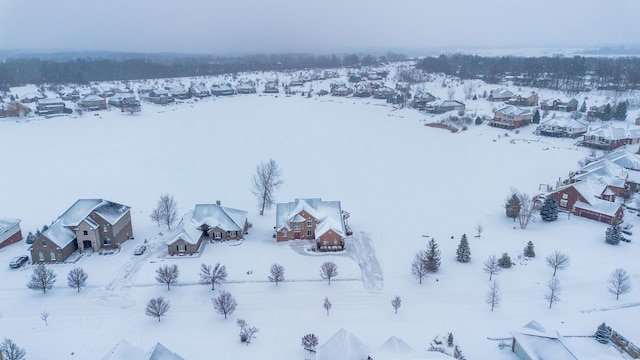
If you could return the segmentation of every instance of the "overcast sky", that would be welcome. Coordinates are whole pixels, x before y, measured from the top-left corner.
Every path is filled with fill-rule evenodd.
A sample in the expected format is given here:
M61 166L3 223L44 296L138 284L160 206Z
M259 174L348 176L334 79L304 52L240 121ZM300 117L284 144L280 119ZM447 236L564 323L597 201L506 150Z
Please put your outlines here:
M0 49L25 50L95 50L138 52L174 52L208 54L306 52L322 54L367 51L446 48L573 48L622 45L633 46L640 44L640 0L577 1L563 0L386 0L58 0L0 0Z

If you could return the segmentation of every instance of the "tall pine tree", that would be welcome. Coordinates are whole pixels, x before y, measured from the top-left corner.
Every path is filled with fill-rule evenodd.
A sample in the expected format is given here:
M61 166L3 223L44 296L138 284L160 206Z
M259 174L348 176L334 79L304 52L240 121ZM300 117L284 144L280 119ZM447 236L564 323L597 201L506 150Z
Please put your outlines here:
M608 227L607 228L605 234L605 241L606 243L614 245L618 245L621 239L621 231L619 226L616 222Z
M558 205L556 200L554 196L550 195L546 197L541 210L541 214L542 220L549 222L557 220L558 216Z
M535 257L535 252L533 243L530 241L529 241L524 249L524 256L527 257Z
M627 117L627 102L625 101L621 101L623 102L618 103L616 107L615 112L613 115L614 118L618 120L625 121Z
M441 263L441 253L439 249L438 245L433 238L428 243L426 252L425 261L426 267L428 272L437 272Z
M518 217L520 212L521 206L521 202L516 193L514 191L508 199L505 205L506 212L506 216L514 219L514 223Z
M468 240L466 234L463 234L456 252L456 260L462 263L466 263L470 261L470 256L471 254Z
M583 102L579 110L581 113L585 113L587 110L586 101L583 101Z
M532 123L537 124L541 123L540 122L540 114L539 110L536 109L536 110L533 115L532 119Z

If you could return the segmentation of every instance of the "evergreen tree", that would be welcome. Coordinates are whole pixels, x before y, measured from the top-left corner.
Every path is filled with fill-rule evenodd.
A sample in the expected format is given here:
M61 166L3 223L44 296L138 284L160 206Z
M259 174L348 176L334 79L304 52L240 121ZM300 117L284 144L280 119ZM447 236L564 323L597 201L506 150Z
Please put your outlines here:
M457 261L464 263L466 263L470 261L470 249L466 234L463 234L456 252L456 257Z
M441 253L438 247L438 245L433 238L429 242L427 246L426 254L425 259L427 271L432 272L437 272L441 263Z
M557 220L558 216L558 205L555 197L550 195L546 197L541 210L541 216L543 221L551 222Z
M447 339L447 344L449 347L453 346L454 339L452 333L450 332Z
M529 241L524 249L524 256L527 257L535 257L535 252L533 243L530 241Z
M587 110L586 101L583 101L583 102L579 110L581 113L585 113Z
M514 223L520 212L521 206L521 202L519 198L515 192L513 192L511 196L508 199L505 205L506 212L506 216L514 219Z
M619 226L616 222L608 227L607 228L605 234L605 239L606 243L614 245L618 245L621 239L621 231Z
M475 120L475 124L477 125L481 125L482 123L482 118L481 120L480 116L477 116Z
M595 334L595 337L597 341L603 344L607 344L609 341L611 337L612 331L611 327L607 326L603 321L603 323L599 325Z
M612 113L612 108L610 104L608 102L605 107L603 111L603 115L602 116L605 121L611 119L613 114Z
M541 123L540 122L540 114L539 110L536 109L536 110L533 115L532 122L532 123L537 124Z
M512 264L512 262L510 256L509 257L508 253L503 253L502 257L499 259L498 260L498 265L503 268L510 268Z
M618 120L625 121L627 117L627 103L628 102L625 101L618 103L615 112L615 114L613 114L613 117Z

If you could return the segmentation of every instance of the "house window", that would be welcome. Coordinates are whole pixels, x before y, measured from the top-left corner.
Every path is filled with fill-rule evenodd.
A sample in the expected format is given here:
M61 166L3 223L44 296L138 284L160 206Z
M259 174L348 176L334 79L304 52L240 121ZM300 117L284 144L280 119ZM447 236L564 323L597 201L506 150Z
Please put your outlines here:
M83 233L83 235L88 235L88 231L86 230L84 230Z
M44 258L44 254L41 250L38 255L39 259L40 262L41 260L41 262L45 260Z
M286 230L282 230L281 234L282 234L283 237L287 237L287 231Z
M563 198L560 202L560 206L562 207L566 207L568 202L568 200L564 199Z
M214 233L214 238L217 239L221 239L221 234L223 234L219 231L215 232Z
M294 230L300 230L301 226L301 225L297 223L295 224L294 225Z
M309 227L313 226L313 222L312 219L308 219L307 222L307 227Z
M42 240L42 246L45 247L47 246L46 240Z
M307 235L308 237L312 237L313 235L313 231L309 230L308 232L307 230Z
M184 244L179 244L181 245L177 245L177 248L178 252L186 252L186 245Z
M105 237L103 240L103 245L108 246L106 245L111 245L111 239L109 237Z
M56 253L53 251L51 251L50 254L50 260L52 261L56 261Z
M566 193L562 194L562 199L566 199L564 200L568 199L568 195L569 194Z
M103 232L107 232L108 230L107 225L104 225L103 228Z

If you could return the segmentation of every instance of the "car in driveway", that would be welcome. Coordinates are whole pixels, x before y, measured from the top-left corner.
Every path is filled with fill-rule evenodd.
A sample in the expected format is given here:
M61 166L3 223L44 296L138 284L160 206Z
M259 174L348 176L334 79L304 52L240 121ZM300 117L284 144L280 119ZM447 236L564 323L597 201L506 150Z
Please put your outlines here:
M28 256L24 255L20 256L18 256L13 258L10 262L9 264L10 268L18 268L22 266L28 262L29 258Z
M138 245L134 250L134 255L141 255L145 252L146 248L146 246L144 245Z

